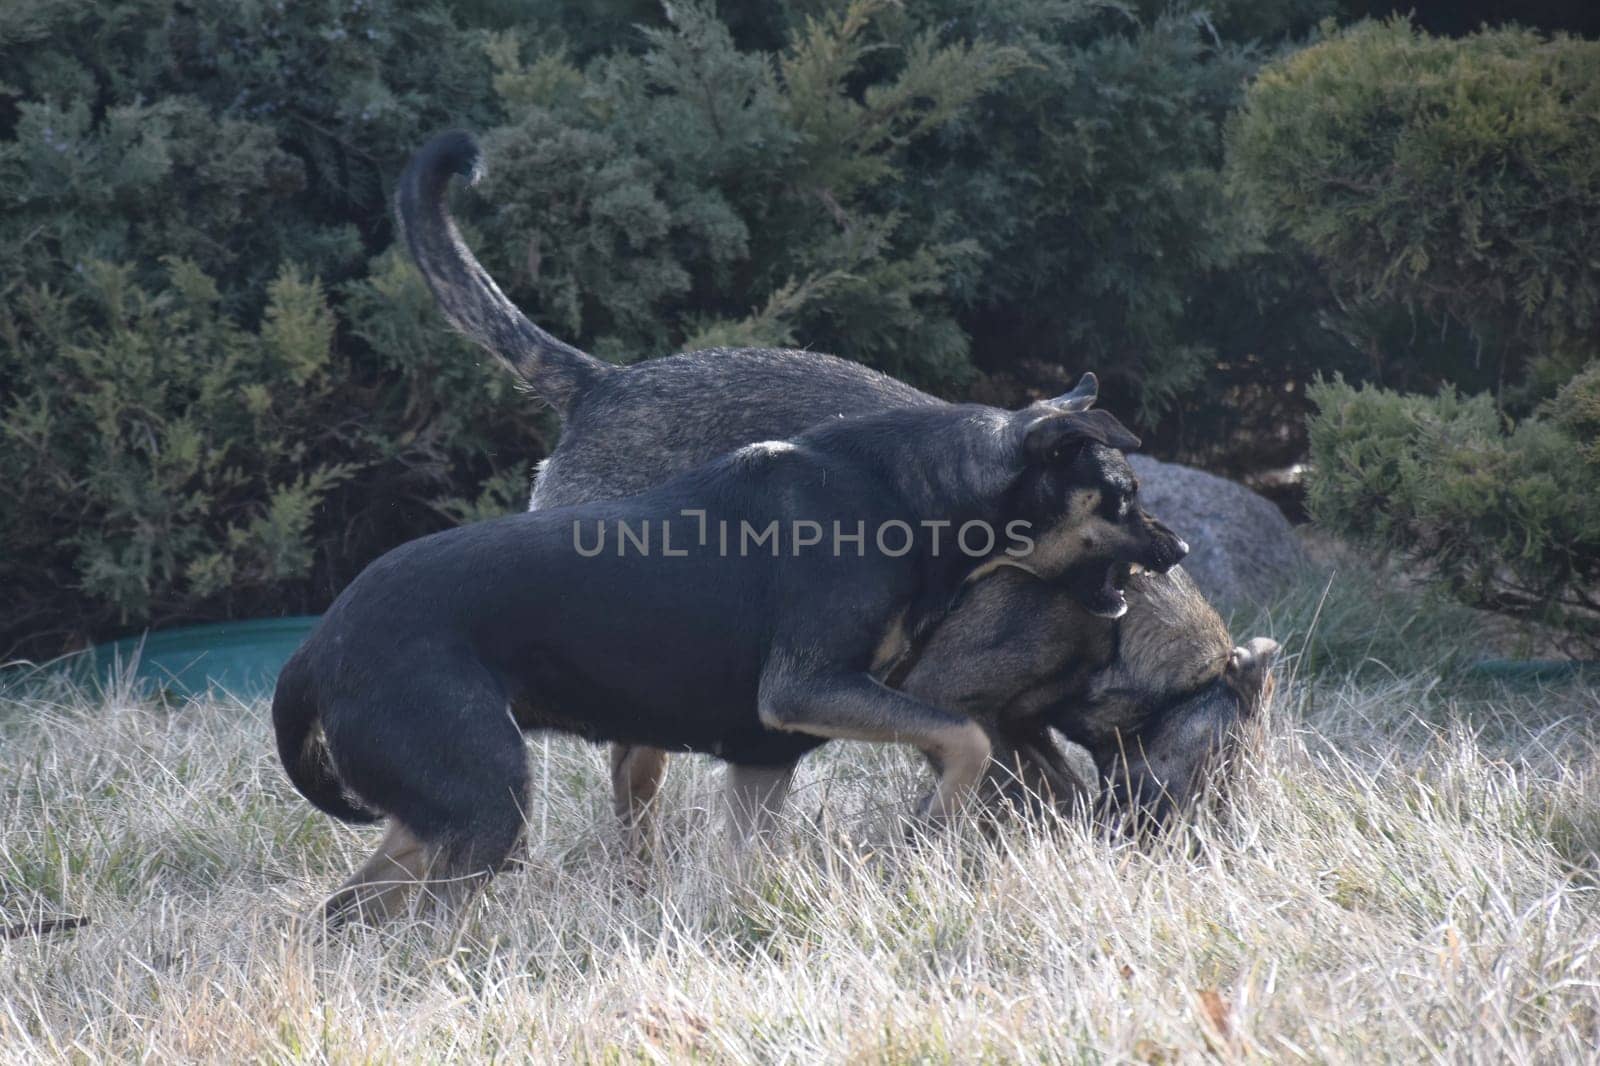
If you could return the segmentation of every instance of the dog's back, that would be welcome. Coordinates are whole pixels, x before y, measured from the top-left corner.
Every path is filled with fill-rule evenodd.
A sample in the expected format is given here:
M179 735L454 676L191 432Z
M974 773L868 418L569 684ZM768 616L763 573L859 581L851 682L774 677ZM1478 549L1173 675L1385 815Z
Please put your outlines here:
M771 606L762 582L771 557L717 558L715 541L702 547L689 539L694 523L677 517L672 558L662 558L662 522L690 503L718 512L718 501L676 495L669 485L645 497L506 517L450 530L403 545L371 564L331 605L285 681L285 722L292 730L299 720L289 709L303 705L301 690L309 690L335 753L342 757L345 736L367 735L375 722L409 730L414 706L421 703L411 693L420 684L453 692L445 701L466 704L485 695L502 711L511 706L525 728L547 726L598 739L657 741L704 750L697 716L714 720L734 708L753 718L758 617ZM631 547L618 542L622 526L647 539ZM592 557L577 551L589 539L597 545ZM344 775L365 796L370 791Z
M859 364L818 353L773 349L748 348L707 350L648 360L593 381L567 410L559 446L541 466L531 505L537 508L632 495L752 441L791 438L827 420L876 413L899 407L944 406L942 401Z
M599 502L577 515L570 508L520 515L462 527L403 545L371 565L341 594L281 675L272 705L280 755L295 787L319 809L348 821L391 820L390 836L372 859L327 906L330 919L357 908L384 911L392 894L374 885L436 872L447 878L477 876L495 868L515 844L530 795L522 733L544 727L600 741L620 741L741 756L756 762L790 762L821 740L763 730L755 711L765 597L754 575L764 560L715 560L704 551L673 559L607 552L585 559L574 550L573 521L629 520L636 531L664 509Z

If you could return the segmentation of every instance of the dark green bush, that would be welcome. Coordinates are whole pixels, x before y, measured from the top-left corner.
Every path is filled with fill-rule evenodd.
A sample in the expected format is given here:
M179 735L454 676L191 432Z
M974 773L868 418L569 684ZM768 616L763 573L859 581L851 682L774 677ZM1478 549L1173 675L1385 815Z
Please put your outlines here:
M1245 294L1248 252L1221 183L1222 126L1263 53L1251 43L1220 40L1203 12L1156 4L1147 18L1133 18L1123 5L947 2L912 6L925 17L1018 45L1033 61L928 149L927 166L942 176L928 187L930 218L976 239L986 256L962 277L981 366L1025 379L1031 361L1068 375L1078 367L1095 367L1148 425L1198 386L1221 356L1266 348L1262 329L1239 339L1248 349L1223 354L1218 332L1201 323L1213 302L1228 304L1228 316L1260 322Z
M1531 373L1529 399L1548 397L1583 364L1600 354L1600 261L1593 253L1600 236L1600 43L1507 28L1457 39L1429 37L1400 20L1363 24L1269 66L1253 83L1230 133L1230 159L1233 182L1269 225L1310 248L1347 306L1404 306L1471 339L1452 350L1473 355L1440 375L1458 384L1513 385Z
M1463 399L1450 390L1436 397L1401 394L1375 387L1360 389L1336 381L1313 386L1311 394L1320 411L1310 426L1311 457L1317 472L1311 483L1309 503L1313 516L1328 526L1399 551L1419 562L1465 603L1563 626L1580 645L1600 646L1600 461L1595 424L1600 420L1600 365L1573 379L1543 413L1509 427L1487 395Z
M11 609L6 630L60 646L132 625L310 607L329 593L316 582L349 569L393 536L437 527L458 501L449 463L491 443L470 425L498 405L500 418L515 425L516 400L502 375L487 373L419 312L410 344L390 348L397 385L359 369L338 342L333 300L319 281L286 264L267 286L267 304L256 326L246 327L226 311L216 282L188 260L170 259L158 284L142 286L131 267L90 260L70 293L42 286L24 286L0 308L6 391L0 414L0 539L7 547L2 569ZM420 282L407 272L360 283L419 311L429 304ZM364 322L361 292L344 301L353 325ZM428 371L442 361L443 381ZM452 378L460 393L442 395Z
M1242 228L1221 184L1222 127L1248 76L1279 41L1332 10L1331 2L1242 0L1217 5L1217 21L1182 5L1081 0L932 0L914 5L832 4L810 24L783 6L723 5L721 24L709 25L693 6L674 5L675 23L628 36L603 28L633 8L605 4L590 18L557 1L495 46L500 93L511 122L499 131L481 225L484 255L521 301L563 334L627 359L691 343L790 340L864 360L938 391L1009 403L1072 380L1088 365L1102 372L1112 401L1153 421L1174 412L1164 439L1196 453L1218 449L1231 434L1276 446L1282 425L1299 417L1297 384L1348 355L1343 339L1318 328L1304 257L1270 248ZM612 203L579 168L600 155L615 164L598 177L652 190L642 247L618 250L617 225L597 210ZM1247 417L1216 417L1220 399L1248 388ZM637 265L617 273L617 257L639 256Z
M858 352L953 382L964 374L966 338L939 305L947 264L971 248L903 233L902 213L860 204L860 192L896 179L895 160L1020 61L1008 49L909 32L891 46L872 23L883 5L861 3L797 24L780 56L739 51L717 19L691 4L623 36L626 47L576 67L459 21L437 6L379 0L249 4L47 0L0 16L0 464L9 474L0 492L0 582L10 595L0 650L39 655L149 624L319 607L376 552L441 525L519 506L529 464L544 450L537 417L503 372L445 332L426 290L390 245L386 190L409 154L434 129L458 123L489 131L498 176L484 221L487 258L524 287L552 326L606 355L635 358L699 340L794 339L803 313L859 334ZM486 26L507 25L506 10L484 10ZM817 225L843 211L850 225Z
M484 123L494 114L481 38L435 7L384 0L254 4L47 0L0 9L0 470L0 581L9 607L0 628L0 654L44 655L150 624L317 608L375 552L445 524L537 457L542 438L512 386L442 328L421 281L391 257L371 258L389 243L386 190L406 155L432 129L453 122Z
M790 26L777 54L741 50L725 25L703 6L673 5L669 23L636 33L641 49L605 51L582 61L568 55L551 34L533 30L498 38L493 45L496 92L510 120L490 135L490 178L477 205L486 263L557 332L613 359L626 360L715 343L806 343L894 370L925 384L955 386L969 375L967 337L956 321L946 293L956 265L977 258L974 242L916 227L884 191L906 185L908 147L946 123L1023 62L1021 52L983 41L943 43L934 32L884 24L884 0L856 0Z
M486 134L492 181L458 205L484 260L541 322L589 350L622 361L713 343L784 342L837 351L949 394L1013 402L1094 366L1123 410L1183 412L1189 437L1224 438L1197 410L1244 379L1257 389L1255 432L1269 430L1327 342L1304 313L1314 284L1299 261L1242 232L1220 182L1222 122L1267 49L1329 9L1329 0L1224 0L1213 19L1178 5L1082 0L835 0L795 5L487 0L444 6L412 0L38 0L0 6L0 527L0 585L10 594L0 653L40 655L157 623L318 608L378 551L448 523L516 506L548 428L500 371L446 332L423 287L393 250L386 194L407 156L434 130L459 124Z
M1266 226L1309 247L1341 300L1338 326L1371 351L1374 376L1408 386L1445 384L1436 397L1329 383L1312 390L1310 509L1319 521L1419 559L1467 603L1563 624L1580 640L1600 637L1596 583L1600 576L1600 410L1600 261L1593 252L1600 234L1600 43L1507 29L1454 40L1428 37L1399 20L1360 25L1265 69L1250 89L1230 133L1230 175ZM1411 330L1433 335L1426 366L1384 346L1393 322L1409 318ZM1462 398L1453 385L1495 393Z

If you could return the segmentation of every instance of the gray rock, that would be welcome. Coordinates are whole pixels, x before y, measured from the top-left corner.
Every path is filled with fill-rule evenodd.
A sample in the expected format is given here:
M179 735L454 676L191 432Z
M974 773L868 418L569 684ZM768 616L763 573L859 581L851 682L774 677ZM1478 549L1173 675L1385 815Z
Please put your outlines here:
M1270 501L1236 482L1190 467L1160 461L1137 454L1129 457L1140 480L1140 499L1147 510L1183 537L1192 548L1182 567L1208 597L1220 606L1243 606L1258 603L1278 593L1308 560L1288 521Z

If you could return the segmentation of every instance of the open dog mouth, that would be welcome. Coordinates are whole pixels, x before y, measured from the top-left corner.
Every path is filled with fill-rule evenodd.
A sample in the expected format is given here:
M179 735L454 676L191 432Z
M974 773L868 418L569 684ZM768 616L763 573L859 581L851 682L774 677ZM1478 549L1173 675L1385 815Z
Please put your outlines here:
M1139 569L1135 564L1118 563L1086 572L1075 583L1074 594L1082 605L1093 615L1114 620L1123 616L1129 608L1123 591L1129 579Z

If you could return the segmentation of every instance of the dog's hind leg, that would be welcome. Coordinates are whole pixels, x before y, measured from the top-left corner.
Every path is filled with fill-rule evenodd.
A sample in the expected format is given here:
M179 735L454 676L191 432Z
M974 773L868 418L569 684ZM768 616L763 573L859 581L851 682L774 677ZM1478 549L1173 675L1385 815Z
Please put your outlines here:
M987 768L992 748L987 732L971 719L936 708L885 686L864 673L821 673L808 670L800 660L776 654L768 665L760 683L759 712L762 722L769 728L829 738L909 743L920 749L939 772L938 786L922 806L922 813L938 822L949 818L970 795Z
M455 913L482 890L490 879L508 865L524 834L527 793L525 789L516 799L479 812L471 832L453 837L442 847L440 857L431 871L426 887L447 914Z
M391 918L418 884L450 909L461 904L507 863L523 832L529 793L529 774L521 731L508 713L497 685L439 660L429 681L409 683L403 692L372 692L355 703L334 706L325 727L340 779L367 802L391 816L391 827L378 851L328 902L323 913L334 924L356 916L375 923ZM376 708L390 708L382 719L375 719Z
M648 859L653 829L653 803L665 777L668 764L668 754L661 749L614 743L610 749L610 758L614 809L623 826L630 851L639 859Z
M393 820L375 852L325 903L322 912L323 922L330 928L335 928L351 920L360 920L369 924L379 924L399 914L417 884L425 878L436 857L437 849L425 843L398 820Z
M776 823L776 818L787 799L796 766L792 764L775 766L728 765L725 789L729 810L732 842L737 851L755 844L768 842Z

